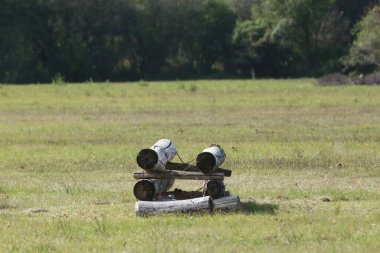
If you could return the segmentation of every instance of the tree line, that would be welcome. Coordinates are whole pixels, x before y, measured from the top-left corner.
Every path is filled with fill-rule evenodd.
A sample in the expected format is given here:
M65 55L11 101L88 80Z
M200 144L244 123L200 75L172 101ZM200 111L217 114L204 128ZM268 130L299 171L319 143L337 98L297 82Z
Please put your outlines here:
M367 72L379 69L379 55L372 56L372 52L379 52L379 11L376 7L378 0L210 0L27 0L0 0L0 83L19 83L50 82L55 78L59 77L71 82L94 81L156 80L162 79L233 78L268 77L285 77L316 76L337 71L356 72ZM361 42L372 36L372 42L363 46Z

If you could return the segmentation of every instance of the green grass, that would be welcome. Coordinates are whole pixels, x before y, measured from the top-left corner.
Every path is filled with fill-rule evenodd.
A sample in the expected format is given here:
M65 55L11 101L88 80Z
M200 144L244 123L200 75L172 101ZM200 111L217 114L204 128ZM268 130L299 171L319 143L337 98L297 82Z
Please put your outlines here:
M380 86L318 87L311 78L296 80L139 82L135 83L104 83L16 86L0 85L0 252L208 252L380 252ZM149 147L160 138L173 139L183 160L190 161L210 143L218 143L226 150L227 158L222 167L233 169L232 178L226 178L227 191L240 196L245 210L238 213L205 215L193 214L171 214L145 218L135 216L132 173L138 170L135 159L140 149ZM197 190L203 185L201 181L177 181L174 187L186 190Z

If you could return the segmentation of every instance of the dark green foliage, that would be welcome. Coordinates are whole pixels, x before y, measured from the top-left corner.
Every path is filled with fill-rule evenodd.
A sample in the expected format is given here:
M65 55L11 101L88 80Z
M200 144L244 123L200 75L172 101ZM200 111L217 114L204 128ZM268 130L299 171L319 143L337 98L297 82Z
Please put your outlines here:
M337 9L341 11L341 15L342 15L348 20L350 28L351 28L361 19L363 15L367 12L375 5L379 3L379 1L377 0L348 0L350 1L344 0L336 0L336 3Z
M340 0L238 0L90 0L0 0L0 83L50 82L57 79L72 82L79 82L88 80L99 81L214 78L251 77L253 73L260 77L314 76L342 70L341 57L347 54L354 37L350 31L367 9L379 1L371 0L344 1ZM351 60L356 49L351 49Z
M49 82L57 76L62 76L66 81L105 80L171 79L210 75L213 65L217 63L223 64L229 52L232 32L235 24L235 15L227 5L218 1L183 0L185 1L167 0L150 1L146 0L137 1L131 0L58 0L42 1L38 0L24 1L0 0L0 82Z
M357 1L325 0L318 1L308 0L261 0L240 2L231 0L237 12L241 13L238 7L242 4L250 6L251 18L247 19L245 15L241 15L241 20L237 25L234 33L235 59L235 67L248 74L254 69L258 77L320 76L324 74L342 70L341 57L347 54L352 41L351 28L366 10L378 1L373 0Z
M327 72L336 70L340 68L337 60L345 51L344 45L349 44L348 29L348 22L339 13L339 11L334 4L334 0L323 0L319 1L307 0L267 0L253 7L251 20L240 23L235 30L235 43L246 49L251 57L251 64L261 76L304 76L317 75Z
M233 12L229 9L227 5L214 1L188 0L181 1L173 0L159 0L155 1L145 0L141 0L137 6L139 14L137 26L133 35L136 39L137 69L140 75L139 78L148 79L159 79L188 78L209 75L212 71L212 65L219 62L223 64L230 49L231 35L235 25L236 18Z
M126 42L129 36L130 28L134 26L135 18L127 1L117 0L107 1L103 0L91 1L80 0L22 1L3 0L2 7L0 15L5 23L2 27L1 37L0 82L49 82L57 75L63 75L67 81L81 81L91 79L105 79L109 77L116 77L121 73L128 73L125 69L118 66L129 52Z
M348 56L343 59L346 67L347 72L351 72L355 74L371 73L371 72L380 70L380 6L376 6L371 10L368 13L358 24L356 28L358 32L357 37L353 44L351 48Z

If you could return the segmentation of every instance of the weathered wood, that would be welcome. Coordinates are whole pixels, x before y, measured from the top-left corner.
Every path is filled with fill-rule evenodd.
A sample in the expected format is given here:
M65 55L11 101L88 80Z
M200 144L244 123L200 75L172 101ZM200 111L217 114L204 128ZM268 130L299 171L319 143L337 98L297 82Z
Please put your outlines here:
M173 197L177 200L181 200L195 198L204 197L202 192L200 191L185 191L177 188L173 190L175 191L169 191L165 193L168 195L175 196Z
M230 177L231 177L232 173L232 171L227 169L219 168L217 169L213 172L218 173L222 173L225 175L223 176Z
M153 150L149 149L142 149L138 154L136 158L136 161L139 167L147 171L153 170L157 164L158 162L158 157L157 153Z
M133 190L135 197L139 200L150 201L156 198L160 195L164 193L169 189L171 188L174 182L174 179L145 179L138 181L135 185Z
M174 158L176 154L176 148L173 142L167 139L161 139L155 143L152 147L148 149L144 149L139 152L136 158L137 163L139 167L147 171L161 171L165 170L166 163Z
M160 172L154 173L149 173L137 172L132 175L136 179L183 179L202 180L224 180L224 176L222 173L204 174L200 172L196 172L176 171L164 171Z
M240 200L239 196L235 195L231 196L226 196L221 198L215 199L213 199L214 209L214 211L219 211L217 210L224 211L238 211L240 208Z
M185 171L200 172L199 168L194 165L189 164L185 163L181 163L167 162L166 166L166 170L176 170Z
M203 186L203 195L206 196L210 196L214 199L219 198L225 196L225 186L223 181L217 180L209 180L205 182Z
M212 212L214 207L213 202L211 197L207 196L207 197L196 198L184 200L166 201L138 201L135 206L136 215L140 216L145 215L153 215L162 213L181 212L208 212L208 213Z
M204 196L202 191L191 191L183 190L176 188L173 190L165 192L165 195L168 196L173 196L175 200L181 200L195 198L202 197ZM229 191L225 191L225 196L229 196L230 194L230 192Z
M166 166L166 170L176 170L185 171L196 172L200 172L201 170L195 165L193 165L185 163L181 163L167 162ZM232 173L232 171L230 170L221 168L217 168L214 172L218 173L222 173L225 175L223 176L230 177Z
M153 200L155 195L155 190L154 183L150 180L143 179L145 180L141 180L136 183L133 189L133 192L135 196L138 200L144 200L146 201Z
M202 153L198 154L197 158L196 159L196 166L204 173L211 173L217 169L224 161L226 157L224 150L218 145L217 144L213 144L207 148L202 151Z

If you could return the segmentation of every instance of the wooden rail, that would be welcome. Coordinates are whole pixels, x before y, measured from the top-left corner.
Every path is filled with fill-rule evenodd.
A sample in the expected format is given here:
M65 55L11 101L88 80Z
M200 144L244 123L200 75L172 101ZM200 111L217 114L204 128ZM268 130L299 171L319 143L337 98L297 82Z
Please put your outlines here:
M225 174L221 173L203 174L202 172L197 172L177 171L164 171L155 173L137 172L132 175L136 179L183 179L202 180L224 180L224 175Z
M184 163L179 163L167 162L166 166L166 170L177 170L182 171L197 172L201 172L201 171L196 165L192 165ZM214 171L214 172L219 173L223 173L225 177L230 177L232 173L232 171L227 169L219 168Z

